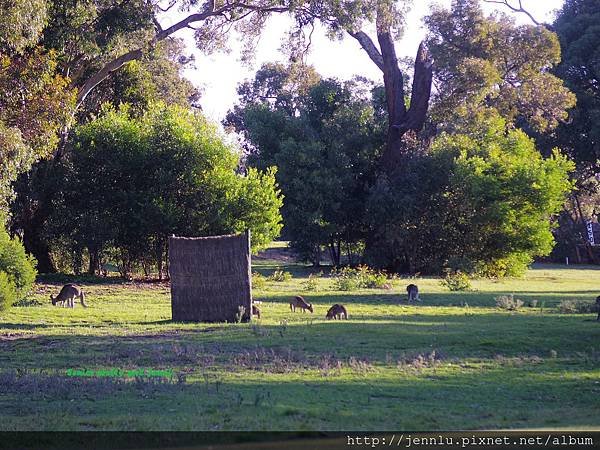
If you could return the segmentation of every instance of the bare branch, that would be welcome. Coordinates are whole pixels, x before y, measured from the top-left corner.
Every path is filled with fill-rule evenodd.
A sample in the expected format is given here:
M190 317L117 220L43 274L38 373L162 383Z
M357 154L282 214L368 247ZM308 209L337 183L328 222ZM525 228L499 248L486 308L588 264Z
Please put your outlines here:
M535 19L532 14L525 9L522 4L522 0L518 0L518 7L513 5L507 0L482 0L486 3L503 5L507 7L514 12L518 13L522 13L528 16L531 21L537 26L545 26Z
M163 12L167 12L176 5L176 0L171 0L166 8L162 8L158 3L156 4L155 5L156 8Z

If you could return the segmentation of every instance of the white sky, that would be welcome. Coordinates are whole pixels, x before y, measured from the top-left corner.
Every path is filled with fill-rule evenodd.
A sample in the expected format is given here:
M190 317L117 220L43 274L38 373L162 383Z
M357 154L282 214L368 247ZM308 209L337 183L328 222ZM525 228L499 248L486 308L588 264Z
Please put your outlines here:
M195 50L190 30L182 30L177 36L185 39L189 50L196 55L195 69L186 70L184 75L203 91L201 102L205 115L215 121L220 121L237 100L236 88L239 83L253 76L263 62L285 61L284 57L279 51L284 34L289 28L289 19L283 16L271 18L262 35L255 60L250 68L240 62L240 46L232 39L232 52L228 54L218 54L206 56ZM307 59L308 63L313 65L320 74L326 77L334 77L344 80L359 75L381 82L382 76L380 72L353 38L346 36L342 42L331 42L322 31L317 29L313 36L312 50ZM429 11L430 5L435 3L449 6L452 0L415 0L414 5L407 18L407 27L403 39L396 45L399 56L414 56L419 43L426 33L422 26L422 19ZM556 10L562 6L564 0L523 0L524 7L539 21L551 21ZM484 9L489 12L495 9L508 12L507 7L485 4ZM174 16L165 17L162 23L163 27L168 26L179 18ZM518 23L529 23L527 17L522 13L516 16Z

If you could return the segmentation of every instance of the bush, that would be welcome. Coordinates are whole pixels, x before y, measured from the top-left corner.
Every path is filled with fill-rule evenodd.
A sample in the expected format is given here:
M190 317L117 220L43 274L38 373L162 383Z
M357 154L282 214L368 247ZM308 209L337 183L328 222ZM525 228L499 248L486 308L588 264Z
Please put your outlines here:
M584 301L572 300L562 300L557 307L559 313L564 314L585 314L594 313L598 312L597 305L593 303Z
M334 279L334 285L337 290L348 291L361 288L384 288L388 283L388 279L385 273L372 269L367 266L361 265L356 268L346 267L331 273Z
M261 274L256 272L252 272L252 288L254 289L258 289L258 290L266 288L267 278Z
M0 311L1 311L11 306L16 300L16 289L13 283L9 280L8 275L4 272L0 272Z
M467 291L472 289L470 278L467 274L460 271L454 272L448 272L443 280L439 281L441 285L447 288L451 291Z
M513 294L508 295L503 295L495 298L496 305L498 308L507 310L511 311L515 311L519 309L524 303L520 299L515 299Z
M22 300L28 293L33 285L36 276L35 261L33 257L27 255L21 242L17 239L11 239L7 232L2 228L0 228L0 310L12 305L16 301Z
M319 287L318 284L318 278L320 278L321 274L309 274L308 279L302 282L302 286L303 290L308 291L317 291Z
M271 281L278 282L284 282L288 281L292 279L292 276L290 272L284 271L280 268L278 268L267 278Z

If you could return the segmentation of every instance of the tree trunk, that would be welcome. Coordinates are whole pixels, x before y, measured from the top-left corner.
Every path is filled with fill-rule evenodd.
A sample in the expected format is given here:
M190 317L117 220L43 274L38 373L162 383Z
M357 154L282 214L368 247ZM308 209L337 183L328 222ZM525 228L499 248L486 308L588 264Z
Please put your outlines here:
M578 197L575 193L573 196L581 222L581 226L584 228L584 233L585 247L591 264L597 265L600 264L595 254L587 236L587 232L586 219L584 218L580 202Z
M99 257L99 250L95 249L88 248L89 256L89 261L88 274L91 275L96 275L98 272L100 268Z
M333 266L340 266L340 244L338 239L337 246L337 250L336 247L336 242L333 240L331 240L329 246L330 255L332 262Z
M419 46L415 60L410 108L406 108L405 99L404 78L399 66L391 31L389 26L378 22L378 31L377 35L380 51L368 35L361 31L348 33L358 41L371 59L383 73L388 113L388 120L389 126L386 149L381 158L381 165L385 172L395 171L401 163L401 157L404 152L403 136L409 131L418 132L423 129L427 115L432 86L433 72L433 63L430 55L423 41Z
M164 245L161 241L156 247L156 252L155 254L159 281L162 281L163 277L163 251Z
M320 267L321 259L321 249L320 245L317 245L313 253L312 263L314 267Z
M56 269L53 261L51 257L49 245L44 240L39 238L34 227L28 227L23 229L23 242L26 252L34 256L37 262L37 269L38 273L55 273Z

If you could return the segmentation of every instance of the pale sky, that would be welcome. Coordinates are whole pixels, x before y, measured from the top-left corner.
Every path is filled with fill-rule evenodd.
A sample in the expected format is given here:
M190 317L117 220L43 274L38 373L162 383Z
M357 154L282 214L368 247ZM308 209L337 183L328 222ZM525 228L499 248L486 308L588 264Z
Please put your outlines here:
M194 53L196 57L195 69L186 70L184 75L203 91L201 102L205 115L215 121L221 121L237 100L236 88L239 83L253 76L263 62L285 61L285 57L279 51L282 39L289 27L289 19L283 16L277 16L270 19L262 35L255 60L250 68L240 62L240 46L232 39L232 52L228 54L217 54L206 56L195 50L190 30L183 30L176 36L185 39L189 51ZM345 37L343 41L330 41L321 30L317 29L313 36L311 52L307 58L307 62L313 65L321 75L346 80L359 75L381 82L383 77L380 72L353 38ZM407 17L407 26L403 39L396 44L398 55L414 57L419 43L423 38L425 33L422 24L422 18L428 13L431 4L450 5L451 0L415 0L413 8ZM556 10L562 6L564 0L523 0L524 7L539 21L551 21ZM484 4L485 11L491 12L496 9L507 12L507 8L503 6ZM170 25L178 18L174 16L162 19L163 28ZM524 13L515 16L519 23L530 23Z

